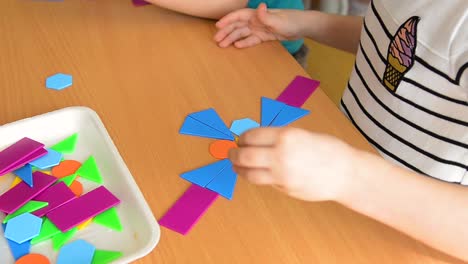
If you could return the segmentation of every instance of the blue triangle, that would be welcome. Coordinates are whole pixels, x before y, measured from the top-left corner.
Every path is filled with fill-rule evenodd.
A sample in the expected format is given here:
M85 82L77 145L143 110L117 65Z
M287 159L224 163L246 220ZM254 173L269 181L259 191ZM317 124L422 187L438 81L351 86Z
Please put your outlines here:
M213 191L230 200L232 199L234 190L236 184L237 178L237 174L233 171L232 164L229 160L229 163L227 167L223 169L221 173L214 178L206 187L207 188Z
M303 109L287 105L283 108L283 109L273 121L270 126L279 127L285 126L293 122L310 113L310 111L308 110Z
M286 105L286 104L283 103L275 100L264 97L262 97L261 100L261 126L269 126L271 123Z
M206 185L210 182L227 167L230 163L228 159L224 159L200 168L181 174L180 176L184 179L190 182L198 185L202 187L206 187Z
M26 164L26 165L15 171L13 173L23 180L25 182L31 187L33 187L32 167L30 164Z
M202 123L203 123L220 132L224 134L228 137L227 140L234 140L234 139L233 135L213 108L189 114L189 117L191 117Z
M231 132L232 132L238 136L240 136L245 132L251 129L256 128L260 126L257 122L249 118L243 118L245 119L241 119L235 120L233 121L230 128Z
M234 140L229 137L215 129L210 127L203 123L189 116L187 116L180 130L179 129L179 133L189 135L204 137L216 139L232 140Z
M17 260L23 256L29 254L31 245L30 240L25 242L21 244L19 244L15 242L8 239L6 239L10 248L10 250L15 260ZM5 230L6 226L6 224L2 224L3 230Z

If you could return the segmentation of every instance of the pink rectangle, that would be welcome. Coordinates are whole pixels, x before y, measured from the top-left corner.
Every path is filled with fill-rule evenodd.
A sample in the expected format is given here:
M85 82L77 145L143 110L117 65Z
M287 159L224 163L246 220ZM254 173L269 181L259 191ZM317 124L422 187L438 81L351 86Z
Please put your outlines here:
M0 176L8 172L5 171L12 171L10 170L15 169L11 167L20 167L19 163L24 161L27 157L44 147L44 144L25 137L0 152Z
M30 187L27 183L21 182L11 189L6 192L0 196L0 211L10 214L14 212L33 198L39 194L54 183L57 179L54 177L37 171L33 173L33 178L34 186Z
M0 176L13 171L22 167L28 163L37 159L47 154L48 152L46 149L42 148L40 149L39 149L33 153L21 159L14 163L9 167L7 169L0 173Z
M148 5L149 3L143 0L132 0L132 1L134 5L135 6L139 6Z
M103 186L101 186L69 202L46 214L50 221L56 225L62 232L66 232L77 225L105 211L110 208L119 204L120 200L116 197L108 190Z
M215 200L218 196L218 194L214 192L194 184L192 184L189 188L179 199L166 213L159 221L159 224L165 227L184 235L188 233Z
M44 207L32 213L33 214L39 217L41 217L59 207L67 203L76 198L76 196L71 190L63 181L52 186L41 193L32 199L37 201L48 202L48 206Z
M295 78L285 89L279 96L276 100L295 107L301 107L307 100L314 91L319 87L320 83L319 81L300 76L296 76Z

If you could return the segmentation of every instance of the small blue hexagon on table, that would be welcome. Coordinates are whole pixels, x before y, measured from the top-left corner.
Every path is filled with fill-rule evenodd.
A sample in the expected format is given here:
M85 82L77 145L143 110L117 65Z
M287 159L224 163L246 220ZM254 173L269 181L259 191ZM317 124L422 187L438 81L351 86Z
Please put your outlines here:
M46 87L50 89L59 90L61 90L71 86L73 83L73 77L70 75L61 73L57 73L57 74L51 76L46 79Z

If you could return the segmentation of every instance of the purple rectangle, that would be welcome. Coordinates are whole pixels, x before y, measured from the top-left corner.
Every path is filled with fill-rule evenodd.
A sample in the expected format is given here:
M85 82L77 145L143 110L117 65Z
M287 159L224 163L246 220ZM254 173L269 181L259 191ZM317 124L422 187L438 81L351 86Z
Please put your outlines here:
M307 100L314 91L319 87L320 83L319 81L300 76L296 76L295 78L285 89L279 96L276 100L295 107L301 107Z
M218 196L218 194L214 192L194 184L192 184L189 188L167 212L159 221L160 225L184 235L188 233L215 200Z
M143 0L132 0L132 1L134 5L135 6L139 6L148 5L149 3Z
M63 232L67 231L79 224L105 211L110 208L119 204L120 200L116 197L108 190L103 186L101 186L65 204L50 212L46 215L52 223L53 223Z
M14 212L33 198L39 194L54 183L57 179L54 177L37 171L33 173L33 180L35 186L31 187L23 181L18 184L17 185L0 196L0 211L10 214Z
M39 149L33 153L21 159L14 163L9 167L5 170L2 172L0 172L0 176L13 171L22 167L28 163L37 159L47 154L48 152L46 149L42 148L40 149Z
M25 137L0 152L0 175L5 174L8 169L12 167L20 167L21 165L15 165L37 151L43 148L44 144Z
M76 198L76 196L71 190L63 181L52 186L41 193L32 199L37 201L48 202L48 206L44 207L32 213L33 214L39 217L41 217L59 207L67 203Z

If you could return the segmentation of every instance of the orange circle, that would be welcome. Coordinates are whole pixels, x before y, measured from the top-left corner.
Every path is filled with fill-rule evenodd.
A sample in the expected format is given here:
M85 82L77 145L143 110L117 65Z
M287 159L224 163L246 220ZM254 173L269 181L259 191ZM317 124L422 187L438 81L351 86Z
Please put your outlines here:
M74 173L80 168L81 164L80 162L73 160L64 160L58 165L53 168L52 169L52 175L58 178L64 178L62 177L68 176Z
M236 142L227 140L218 140L213 142L212 142L209 147L209 151L212 156L218 159L223 159L228 158L228 154L230 149L234 148L238 148Z
M83 193L83 187L81 183L81 182L74 180L76 181L73 181L69 188L70 188L73 193L78 197Z
M50 262L47 257L43 256L44 255L36 254L32 253L32 254L25 255L16 261L15 264L50 264Z

